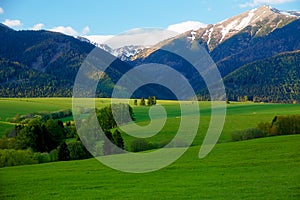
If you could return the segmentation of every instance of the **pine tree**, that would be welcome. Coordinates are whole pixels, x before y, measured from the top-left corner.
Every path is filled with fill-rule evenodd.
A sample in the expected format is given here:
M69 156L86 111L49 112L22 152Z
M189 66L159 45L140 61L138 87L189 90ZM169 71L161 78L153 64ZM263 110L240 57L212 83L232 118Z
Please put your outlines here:
M113 153L113 151L114 145L112 143L113 139L112 135L110 131L105 131L106 138L104 138L103 151L104 155L109 155Z
M156 105L157 101L157 100L156 96L152 96L152 105Z
M71 160L70 159L70 153L68 149L67 145L64 141L58 148L58 160L63 161Z
M145 101L144 97L142 97L140 103L141 106L145 106Z
M149 96L147 102L148 107L149 106L153 105L152 102L152 97Z
M124 149L124 142L122 136L121 138L121 134L118 130L117 128L112 135L114 142L115 145L122 149Z

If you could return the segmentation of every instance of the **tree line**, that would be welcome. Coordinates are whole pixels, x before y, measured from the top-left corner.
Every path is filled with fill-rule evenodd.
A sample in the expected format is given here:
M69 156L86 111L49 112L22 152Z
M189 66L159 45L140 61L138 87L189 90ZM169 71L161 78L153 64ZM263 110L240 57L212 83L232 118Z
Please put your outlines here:
M250 128L243 130L236 131L232 133L232 141L236 141L245 140L264 137L273 136L283 135L300 134L300 115L288 115L286 116L275 116L272 121L273 122L262 122L258 124L256 128Z
M157 100L156 96L150 96L147 98L147 102L144 97L141 98L139 103L138 105L138 101L136 98L134 101L134 105L137 106L137 105L144 106L148 105L149 106L156 105L157 101Z

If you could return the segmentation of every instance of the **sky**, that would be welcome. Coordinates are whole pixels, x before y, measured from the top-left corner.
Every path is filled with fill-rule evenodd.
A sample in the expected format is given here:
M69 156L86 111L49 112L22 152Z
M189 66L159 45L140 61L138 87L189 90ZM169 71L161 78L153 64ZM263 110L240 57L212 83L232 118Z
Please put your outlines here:
M66 34L79 36L96 35L103 37L107 37L118 34L136 28L161 28L181 32L203 26L205 24L211 24L216 23L225 19L261 5L269 5L281 10L295 10L300 11L300 0L213 0L115 0L0 0L0 22L5 24L17 30L29 29L36 30L42 29L62 32Z

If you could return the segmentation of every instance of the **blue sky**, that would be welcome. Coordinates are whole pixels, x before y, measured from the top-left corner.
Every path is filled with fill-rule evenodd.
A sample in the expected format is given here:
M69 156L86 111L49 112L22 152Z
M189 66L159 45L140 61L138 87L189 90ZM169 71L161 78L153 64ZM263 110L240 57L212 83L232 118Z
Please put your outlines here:
M264 4L268 4L276 8L284 10L300 10L300 0L294 0L217 0L213 1L203 0L149 0L145 1L141 0L0 0L0 22L5 22L15 29L32 29L65 30L78 35L113 35L135 28L153 27L166 28L170 25L186 21L198 21L206 24L215 23L242 12Z

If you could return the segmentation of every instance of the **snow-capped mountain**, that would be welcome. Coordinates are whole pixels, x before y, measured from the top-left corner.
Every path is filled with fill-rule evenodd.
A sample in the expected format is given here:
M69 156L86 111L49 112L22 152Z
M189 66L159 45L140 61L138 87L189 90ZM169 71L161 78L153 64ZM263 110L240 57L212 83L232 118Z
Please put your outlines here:
M208 50L211 52L219 45L223 43L234 36L243 32L249 32L251 38L263 36L267 35L275 30L284 26L290 23L295 20L300 18L300 12L296 11L281 11L266 5L265 5L260 7L247 11L236 16L231 17L220 22L215 24L211 24L197 30L191 30L186 32L182 34L161 42L156 45L152 46L151 48L147 48L142 51L134 56L131 57L131 60L134 60L146 57L156 50L178 38L186 38L189 40L196 40L200 43L206 45Z
M207 27L189 31L170 39L163 41L158 44L144 50L131 58L131 65L139 65L147 63L157 63L169 66L184 75L191 83L196 91L200 91L201 99L207 99L209 95L205 90L205 85L202 80L188 63L184 60L173 54L166 51L163 51L164 47L176 46L177 43L185 42L187 47L190 46L191 41L197 42L207 48L208 52L212 59L216 64L223 79L226 80L225 85L228 90L230 99L237 100L237 96L255 96L264 101L282 101L282 99L290 99L291 91L299 91L299 87L293 88L294 82L299 80L298 75L289 77L281 74L296 74L299 72L289 71L291 67L298 63L300 46L299 34L300 28L300 21L299 12L293 11L280 11L269 6L261 6L215 24L209 25ZM257 86L257 77L265 77L265 82ZM296 92L295 95L300 101L300 92ZM278 95L281 91L285 95ZM284 80L280 84L278 80ZM237 73L239 78L235 79ZM277 65L280 60L281 65ZM254 65L249 65L252 63L257 63ZM276 68L277 71L273 73Z
M131 46L125 46L120 48L114 49L112 49L110 53L119 58L123 61L126 60L130 59L131 57L139 53L144 49L147 47L143 46L129 45Z
M83 41L89 40L89 42L102 49L118 57L122 60L128 60L133 56L139 53L144 49L155 45L160 42L173 37L190 30L196 30L206 27L206 25L200 22L194 21L186 21L177 24L173 24L167 27L167 29L151 28L141 28L133 29L117 35L113 36L114 35L102 36L100 35L84 36L84 38L81 37L77 38Z
M195 32L196 31L189 32L188 34L195 38L204 41L207 45L209 50L213 49L218 45L234 35L240 32L247 27L251 27L250 31L252 36L260 36L268 34L276 29L281 27L289 23L294 20L300 16L300 12L292 11L281 11L266 5L251 10L230 18L224 20L218 23L211 25L209 25L205 28L201 28Z
M81 41L90 43L94 45L99 48L100 48L121 59L122 61L130 59L133 56L137 54L147 47L144 46L138 45L133 45L125 46L118 48L114 49L112 48L107 44L102 44L90 41L90 40L84 37L82 37L78 36L77 39L81 40Z

